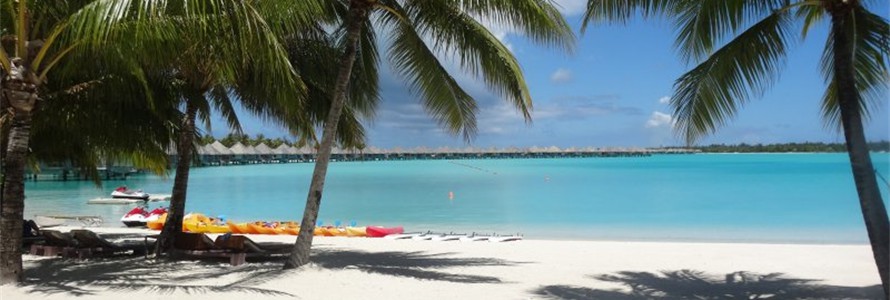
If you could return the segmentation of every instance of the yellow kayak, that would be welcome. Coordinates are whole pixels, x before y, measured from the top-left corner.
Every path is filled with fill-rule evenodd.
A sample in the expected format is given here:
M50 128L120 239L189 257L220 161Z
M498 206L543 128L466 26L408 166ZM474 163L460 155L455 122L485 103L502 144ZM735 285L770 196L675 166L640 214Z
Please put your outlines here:
M210 224L202 222L184 222L183 224L186 229L190 232L201 233L227 233L232 232L228 225L220 225Z
M366 232L366 227L346 227L346 232L347 236L352 237L363 237L367 235Z
M149 229L154 230L162 230L164 225L167 218L167 213L163 213L165 214L160 215L157 220L147 222L146 224Z
M232 233L241 234L243 234L250 233L248 228L247 223L243 223L237 224L230 221L227 221L227 225Z
M328 236L347 236L347 233L345 229L334 227L328 227L330 228L325 228L325 235Z

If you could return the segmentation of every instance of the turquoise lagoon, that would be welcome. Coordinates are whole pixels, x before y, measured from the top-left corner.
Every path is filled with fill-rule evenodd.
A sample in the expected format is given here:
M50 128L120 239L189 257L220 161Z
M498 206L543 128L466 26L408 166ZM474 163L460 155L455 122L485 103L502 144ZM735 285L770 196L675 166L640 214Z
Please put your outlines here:
M528 238L545 239L653 240L792 243L866 243L867 239L846 154L695 154L624 158L514 159L339 162L331 163L320 215L323 223L402 225L409 231L524 233ZM192 168L188 194L187 211L224 216L235 221L270 220L301 220L313 164L271 164ZM27 182L26 187L26 217L38 214L98 215L110 226L122 226L117 219L133 207L125 205L87 205L88 198L107 197L114 187L123 184L157 194L169 194L172 186L172 176L139 175L124 181L111 181L98 188L89 182ZM890 153L875 153L873 157L877 170L886 177L890 171ZM887 185L882 180L881 187L885 202L888 197Z

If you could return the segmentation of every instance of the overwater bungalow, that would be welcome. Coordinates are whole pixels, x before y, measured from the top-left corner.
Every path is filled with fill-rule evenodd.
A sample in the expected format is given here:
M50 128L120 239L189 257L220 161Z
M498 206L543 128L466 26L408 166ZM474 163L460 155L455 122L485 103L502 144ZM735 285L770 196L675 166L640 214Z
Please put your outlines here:
M272 162L273 156L272 149L264 143L261 143L254 147L254 148L258 157L260 162L265 163L267 163Z

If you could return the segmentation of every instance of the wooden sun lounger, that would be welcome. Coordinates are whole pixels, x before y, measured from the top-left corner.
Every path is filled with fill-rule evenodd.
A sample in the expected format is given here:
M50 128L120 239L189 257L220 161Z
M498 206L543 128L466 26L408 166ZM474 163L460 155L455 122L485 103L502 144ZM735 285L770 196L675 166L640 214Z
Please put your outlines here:
M289 254L293 250L293 245L289 244L275 243L258 243L243 235L222 235L217 237L214 243L218 248L231 251L230 263L235 266L245 263L247 257L262 257L281 256Z
M62 254L65 256L71 255L75 250L79 243L68 233L64 233L54 230L41 230L41 235L44 240L44 244L32 244L29 250L30 255L51 256L56 256Z
M225 249L218 246L206 235L202 233L189 233L183 232L177 234L176 240L173 249L174 254L179 255L183 255L193 257L205 257L228 258L231 265L236 266L244 263L245 259L244 253L238 253L229 249Z
M82 259L91 257L95 254L106 255L122 254L123 253L138 255L144 254L150 246L140 241L135 240L115 242L104 239L94 232L89 230L72 230L71 234L78 243L75 251L77 258Z

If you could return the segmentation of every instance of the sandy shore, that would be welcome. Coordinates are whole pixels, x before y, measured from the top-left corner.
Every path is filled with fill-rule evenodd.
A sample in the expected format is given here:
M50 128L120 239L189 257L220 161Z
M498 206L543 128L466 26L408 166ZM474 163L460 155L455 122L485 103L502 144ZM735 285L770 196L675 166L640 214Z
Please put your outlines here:
M25 255L27 285L0 287L1 299L185 299L199 297L214 299L537 299L566 299L735 298L756 295L775 295L774 299L819 298L880 299L879 280L868 245L811 245L639 242L527 240L505 243L473 242L444 242L358 238L316 237L312 264L298 270L281 271L281 260L249 260L246 265L233 267L221 260L168 261L133 257L100 258L81 261ZM294 236L255 236L254 240L293 243ZM101 228L105 233L136 233L127 229Z

